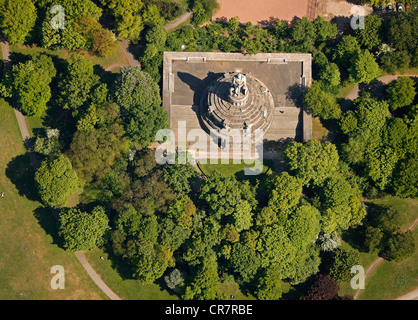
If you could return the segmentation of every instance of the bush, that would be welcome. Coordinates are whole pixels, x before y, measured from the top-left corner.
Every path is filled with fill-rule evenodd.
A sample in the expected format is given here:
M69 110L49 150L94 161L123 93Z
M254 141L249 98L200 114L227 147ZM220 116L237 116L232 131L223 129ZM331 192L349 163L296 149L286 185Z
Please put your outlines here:
M412 255L415 251L415 245L413 236L412 232L409 231L405 233L397 233L392 236L387 242L385 249L385 253L386 257L389 261L394 260L392 261L400 262Z

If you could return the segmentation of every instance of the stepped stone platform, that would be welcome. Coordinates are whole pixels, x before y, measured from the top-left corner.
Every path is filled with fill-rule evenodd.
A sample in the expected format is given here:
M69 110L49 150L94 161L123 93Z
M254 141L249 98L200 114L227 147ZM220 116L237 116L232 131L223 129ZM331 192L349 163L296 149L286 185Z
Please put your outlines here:
M262 138L264 158L277 159L280 153L280 144L288 140L305 141L312 139L312 117L302 109L301 101L306 87L311 85L311 54L265 53L246 55L239 53L172 52L165 52L163 69L163 105L169 115L170 127L174 132L177 144L183 149L195 146L197 141L207 140L207 146L194 155L196 159L225 158L226 150L221 150L219 141L210 136L208 131L226 128L244 129L249 126L258 127L265 130ZM245 88L234 89L234 78L240 78L245 77ZM243 157L248 158L248 152L230 149L230 159L241 152ZM253 146L251 159L259 157L261 146ZM244 90L231 97L234 90Z

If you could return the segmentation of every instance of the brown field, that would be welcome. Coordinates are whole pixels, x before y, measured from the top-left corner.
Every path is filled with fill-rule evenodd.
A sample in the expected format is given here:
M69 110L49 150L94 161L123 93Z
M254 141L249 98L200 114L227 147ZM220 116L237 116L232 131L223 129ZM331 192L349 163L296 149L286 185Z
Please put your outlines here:
M221 8L214 14L213 19L225 18L229 19L237 16L240 18L240 22L244 23L250 21L254 24L268 25L270 20L277 19L291 21L296 17L302 18L307 15L310 19L314 19L315 11L315 4L316 0L218 0Z

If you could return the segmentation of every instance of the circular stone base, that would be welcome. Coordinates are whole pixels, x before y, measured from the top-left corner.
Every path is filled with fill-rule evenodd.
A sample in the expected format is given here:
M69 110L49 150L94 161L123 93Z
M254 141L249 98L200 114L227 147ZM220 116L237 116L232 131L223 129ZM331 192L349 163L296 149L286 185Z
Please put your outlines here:
M200 115L203 123L209 131L216 133L219 138L225 138L229 136L228 131L234 130L236 135L237 130L240 130L242 134L249 132L253 135L258 130L262 130L265 134L273 121L274 105L273 97L267 87L258 79L250 75L246 75L247 94L239 97L234 97L230 95L230 90L233 80L237 73L227 73L210 83L210 84L202 94L200 106ZM233 98L239 98L236 102Z

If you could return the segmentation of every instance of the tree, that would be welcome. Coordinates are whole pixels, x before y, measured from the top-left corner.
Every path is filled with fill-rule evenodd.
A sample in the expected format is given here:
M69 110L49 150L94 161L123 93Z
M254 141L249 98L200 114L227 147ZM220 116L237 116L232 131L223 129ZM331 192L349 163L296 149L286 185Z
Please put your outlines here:
M73 169L70 161L65 155L61 155L55 158L48 158L43 161L35 174L35 180L39 194L43 203L50 206L60 207L65 205L71 195L80 191L80 184L76 173Z
M299 46L302 51L309 51L315 43L317 36L317 30L314 23L310 21L306 16L301 19L296 21L291 30L291 38L294 43Z
M52 155L56 155L59 150L60 146L59 139L59 130L57 129L48 129L47 131L46 129L46 134L44 137L40 136L37 137L35 141L34 147L34 151L36 152L47 156Z
M345 35L347 36L343 36L338 44L333 56L334 59L341 68L345 68L346 69L348 65L349 66L354 55L361 51L360 44L359 44L356 38L350 35Z
M408 15L397 15L391 18L389 22L388 37L389 42L391 46L398 50L406 50L411 51L416 48L416 41L417 41L415 32L417 28L416 15L415 13L412 13Z
M191 190L191 184L197 179L198 175L196 170L191 163L192 161L191 154L185 151L177 150L175 157L175 164L168 164L164 165L163 170L163 178L166 183L171 187L178 197L181 197L188 194Z
M293 263L296 253L296 249L290 240L283 226L274 223L273 225L264 227L261 230L256 249L260 254L261 267L263 268L276 265L280 267L280 271L284 279L285 278L292 277L295 273L295 267Z
M102 127L88 131L77 131L74 135L73 140L67 153L73 164L75 169L82 180L88 182L101 180L110 170L115 160L123 154L127 154L129 149L129 140L124 135L125 133L119 118L115 118L108 126Z
M341 76L340 71L336 63L328 63L322 70L319 76L319 79L324 90L328 89L333 88L337 87L340 83L341 79Z
M218 1L214 0L193 0L193 17L192 22L195 26L199 26L212 18L214 12L219 8L219 4Z
M143 21L140 15L131 13L127 13L124 15L120 15L116 17L116 30L118 33L118 35L121 39L128 40L136 44L139 41L141 33L144 28Z
M393 74L397 71L403 72L405 69L409 68L409 67L411 63L411 58L410 54L406 51L393 51L395 52L390 52L386 53L380 58L380 62L383 69L388 72L388 73Z
M330 119L338 119L341 114L341 110L338 104L334 95L330 93L326 92L322 90L319 84L313 83L311 87L307 91L307 92L303 98L303 107L307 110L311 112L313 116L319 116L325 120Z
M95 248L104 244L106 232L110 229L108 223L110 223L103 207L97 206L89 213L76 208L65 209L60 212L59 219L59 234L63 239L65 248L72 251L85 250L90 250Z
M90 16L82 16L76 18L74 24L74 30L85 38L86 47L90 49L95 53L101 56L108 56L112 54L115 50L117 46L117 42L115 36L110 30L103 28L97 20Z
M145 38L148 44L154 44L158 49L162 49L165 45L167 38L168 33L164 26L160 24L158 24L147 30Z
M202 185L200 198L204 201L208 209L208 213L221 220L221 217L233 215L239 210L241 206L248 208L247 203L249 204L251 209L254 209L257 203L255 196L255 189L249 185L249 181L241 182L237 181L234 177L226 177L218 173L213 173Z
M17 105L22 112L29 116L39 116L45 113L47 109L47 104L51 97L51 90L49 85L56 73L54 65L50 57L43 55L39 55L24 63L20 62L19 64L13 66L13 78L12 93L17 99Z
M320 274L315 277L313 282L308 289L306 294L300 298L303 300L333 300L337 298L339 289L338 283L328 274L324 275L325 274Z
M390 237L385 247L384 251L389 261L393 261L400 262L409 257L415 252L415 244L413 235L411 231L404 233L397 233Z
M381 229L370 226L366 226L365 232L364 235L364 246L368 253L369 252L375 252L380 249L380 247L383 237L383 233Z
M184 278L180 270L178 269L174 269L170 274L164 277L164 281L166 282L167 287L176 292L179 292L184 283Z
M31 0L22 0L18 1L10 0L4 0L0 7L0 29L6 40L13 44L23 44L34 27L37 16L34 4Z
M281 172L283 173L269 175L266 180L266 191L269 197L268 206L277 216L275 220L278 218L282 222L286 221L288 214L299 201L302 194L302 181L296 177L290 175L286 172ZM264 209L264 210L259 217L260 219L264 214L267 219L269 213L268 209ZM265 223L269 224L266 219Z
M414 157L408 157L400 162L400 164L393 177L393 187L397 196L404 198L418 198L418 160Z
M348 110L348 111L344 113L339 122L341 130L344 134L349 134L353 132L357 129L358 125L358 121L356 115L353 110Z
M381 38L382 25L383 19L377 15L372 14L366 16L364 23L364 28L359 28L355 30L355 34L360 44L367 48L368 50L372 50L376 48L381 42Z
M63 108L72 110L73 114L77 115L80 107L87 101L94 86L96 86L99 82L99 77L94 74L93 63L90 61L79 55L72 53L67 61L67 69L59 86Z
M372 53L367 50L358 52L354 55L348 70L350 77L350 81L361 83L365 83L367 84L381 75L381 71Z
M391 110L394 111L402 107L412 104L415 98L416 94L415 84L413 80L409 77L402 76L388 84L386 90L387 100L389 103Z
M256 291L257 298L260 300L277 300L281 298L282 294L281 279L281 275L278 269L279 268L271 267L265 269L262 275L258 280L258 283Z
M326 178L332 175L337 170L339 158L336 146L329 142L322 143L316 140L311 140L304 144L297 142L290 142L283 153L283 158L289 165L292 172L301 180L303 184L309 186L322 184Z
M350 280L352 276L351 271L352 266L357 265L359 261L359 253L353 249L346 250L344 249L338 248L332 252L331 259L332 261L330 267L330 273L329 271L331 277L338 281L346 281Z
M319 42L323 42L331 38L331 37L335 37L338 33L337 29L337 25L328 21L324 20L321 16L318 15L315 19L314 22L315 28L316 26L317 37L316 41Z
M116 103L121 107L121 115L125 122L125 130L129 137L143 147L155 141L155 134L160 129L167 128L168 124L168 115L161 105L161 100L158 86L153 80L149 74L141 70L137 67L128 66L121 69L121 73L116 82L114 94Z
M213 300L222 298L221 297L218 272L217 267L217 263L215 258L208 258L198 270L190 286L187 286L183 298L186 300Z
M305 251L301 251L297 252L295 262L296 266L294 274L290 277L290 281L292 285L296 285L304 282L311 276L318 273L321 262L320 251L318 247L314 243L310 243L307 247Z
M242 278L245 283L253 279L258 270L260 266L260 259L258 255L255 250L248 247L239 243L235 243L232 247L231 254L229 262L233 272L238 273Z
M41 42L43 47L50 49L55 49L66 48L71 50L80 49L89 49L92 43L90 35L86 37L83 28L78 28L76 22L80 19L85 19L90 21L93 25L101 27L96 23L94 23L94 19L99 19L103 11L94 3L90 0L61 0L59 4L63 7L65 16L59 16L59 12L50 10L56 4L52 2L48 2L42 6L42 11L44 11L42 26L42 37ZM54 27L52 21L58 18L64 18L64 29Z
M175 263L173 257L173 252L172 248L155 244L148 240L140 240L137 244L137 251L135 256L129 260L131 264L133 264L134 271L133 276L141 282L139 283L150 284L162 276L168 267L174 267Z
M315 240L320 230L320 212L314 207L310 205L302 205L297 207L289 216L289 218L286 222L285 229L292 244L302 252L305 251L307 246Z
M167 211L167 216L171 218L173 221L179 225L184 229L188 229L192 227L193 219L196 215L196 208L191 199L187 195L180 198L176 199L169 207Z

